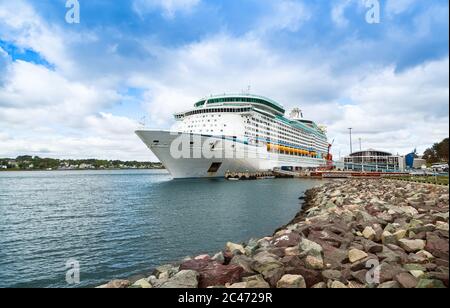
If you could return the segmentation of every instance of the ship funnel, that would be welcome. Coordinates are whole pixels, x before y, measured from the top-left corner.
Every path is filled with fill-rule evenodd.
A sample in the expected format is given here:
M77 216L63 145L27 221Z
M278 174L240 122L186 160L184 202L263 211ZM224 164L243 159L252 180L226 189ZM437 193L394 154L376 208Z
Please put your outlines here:
M294 120L298 120L303 118L303 114L301 110L302 109L296 108L294 108L290 113L289 117Z

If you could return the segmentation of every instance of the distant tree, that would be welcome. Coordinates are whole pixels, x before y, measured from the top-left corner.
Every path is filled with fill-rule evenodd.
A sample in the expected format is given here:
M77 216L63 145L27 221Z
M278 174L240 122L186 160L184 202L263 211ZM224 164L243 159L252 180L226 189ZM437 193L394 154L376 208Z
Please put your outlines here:
M33 157L28 155L23 155L25 156L18 156L16 159L17 162L26 161L32 161L33 159Z
M437 163L442 162L449 162L449 138L445 139L439 143L435 143L432 147L426 150L425 151L423 157L429 164Z

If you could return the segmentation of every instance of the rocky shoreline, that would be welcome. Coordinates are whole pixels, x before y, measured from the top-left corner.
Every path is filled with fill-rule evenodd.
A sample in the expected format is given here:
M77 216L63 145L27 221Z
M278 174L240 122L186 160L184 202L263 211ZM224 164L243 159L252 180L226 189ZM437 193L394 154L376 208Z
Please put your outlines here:
M177 263L157 267L151 276L131 280L113 280L99 288L291 288L449 288L449 192L447 187L381 179L353 179L332 181L306 192L302 211L288 224L277 230L272 236L259 239L253 239L244 244L227 243L225 250L212 256L204 255L184 259Z

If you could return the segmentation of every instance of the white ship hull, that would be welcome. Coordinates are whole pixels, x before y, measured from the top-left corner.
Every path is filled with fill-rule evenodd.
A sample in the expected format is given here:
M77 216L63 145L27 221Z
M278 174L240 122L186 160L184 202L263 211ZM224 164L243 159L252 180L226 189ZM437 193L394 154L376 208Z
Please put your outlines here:
M275 154L267 151L266 147L260 146L253 146L220 137L215 137L177 133L172 133L168 131L146 130L140 130L135 132L161 162L174 178L178 179L187 178L205 178L224 177L227 172L257 172L270 171L275 168L288 167L317 167L326 163L325 159ZM189 145L191 154L198 150L203 150L201 157L195 158L191 155L188 157L175 158L171 150L171 146L174 140L180 136L197 140ZM232 149L230 153L224 154L224 149ZM207 155L203 155L206 148L208 151ZM214 148L209 147L214 142ZM219 168L215 170L214 165Z

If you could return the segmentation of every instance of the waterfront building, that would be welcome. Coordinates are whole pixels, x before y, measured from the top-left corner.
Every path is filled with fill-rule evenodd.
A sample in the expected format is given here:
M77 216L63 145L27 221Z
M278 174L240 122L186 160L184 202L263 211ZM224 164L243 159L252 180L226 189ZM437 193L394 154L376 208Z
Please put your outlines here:
M354 171L377 172L403 172L405 169L405 157L398 155L394 155L388 152L372 149L367 150L355 152L344 158L345 169Z

